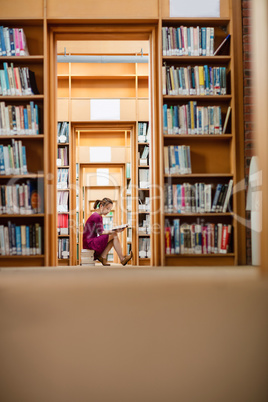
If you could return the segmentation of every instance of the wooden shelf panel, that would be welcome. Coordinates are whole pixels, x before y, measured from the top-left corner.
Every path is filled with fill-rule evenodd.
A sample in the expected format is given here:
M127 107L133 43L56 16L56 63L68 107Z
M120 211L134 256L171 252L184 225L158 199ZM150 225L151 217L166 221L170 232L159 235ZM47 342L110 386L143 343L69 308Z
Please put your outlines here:
M198 134L190 135L170 134L166 134L162 136L165 139L189 139L197 140L201 139L205 140L209 139L209 140L213 139L214 140L229 140L233 138L233 135L231 134L213 135L203 135L205 134L197 135Z
M137 75L133 74L128 74L130 75L91 75L93 76L87 75L72 75L70 76L72 80L113 80L118 80L135 79Z
M182 100L184 101L197 100L201 101L199 100L205 101L203 100L213 101L217 101L221 102L225 101L229 101L232 99L232 95L163 95L163 100Z
M198 18L184 17L164 17L162 20L162 26L167 26L165 25L171 26L178 25L191 26L189 25L195 26L199 25L200 26L206 26L204 25L213 26L224 26L229 24L230 22L230 18L225 18L203 17L196 19ZM198 19L198 23L197 25L197 21ZM172 24L174 25L169 25Z
M29 218L44 218L44 213L39 213L35 214L0 214L0 216L2 219L5 218L24 218L22 219Z
M192 174L181 174L183 175L177 174L171 174L173 175L165 174L164 177L167 178L211 178L228 178L226 177L232 178L234 174L230 173L207 173L201 174L203 173L194 174L194 173Z
M70 258L66 259L60 259L56 260L58 261L58 267L63 267L70 266Z
M97 98L114 98L116 92L116 98L129 98L127 97L135 98L136 96L135 79L131 77L127 77L123 80L119 77L115 79L110 79L104 80L102 76L101 78L89 80L89 79L72 80L71 90L70 97Z
M84 187L87 189L120 189L120 186L118 185L98 185L100 186L96 185L85 185Z
M223 257L227 258L229 257L233 257L236 255L233 253L218 253L216 254L171 254L173 255L166 254L165 257L168 258L202 258L211 257L209 258Z
M164 215L167 217L205 217L233 217L234 215L234 213L214 213L208 212L210 213L165 213Z
M0 62L10 62L23 64L25 63L30 64L39 63L43 63L44 59L44 56L42 55L31 55L27 56L0 56Z
M35 267L33 268L41 267L45 266L45 256L43 255L32 255L28 256L20 255L15 255L13 256L0 256L0 260L1 268L11 268L15 267L16 269L22 267L20 268L29 267Z
M4 100L5 101L25 101L38 100L42 100L44 99L44 95L30 95L24 96L26 95L19 96L21 95L14 96L8 95L10 96L0 96L0 101Z
M184 266L206 267L209 266L217 267L228 266L233 266L236 264L235 259L235 254L228 254L202 255L198 255L195 258L194 255L190 255L182 254L184 255L166 256L165 261L165 266L179 267Z
M142 266L150 266L151 264L151 259L149 258L139 258L138 261L139 265Z
M43 259L45 257L42 253L42 255L0 255L0 260L3 259L24 259L22 260L31 259Z
M10 135L6 134L4 135L0 135L0 140L6 140L13 139L22 140L20 139L27 140L42 140L44 139L44 135L42 134L32 135L34 134L12 134Z
M44 174L36 174L32 173L34 174L17 175L0 175L0 179L13 179L11 178L18 179L28 179L33 178L35 179L44 177Z
M220 63L224 62L228 62L231 60L231 56L225 55L227 56L219 56L215 55L217 56L162 56L163 61L174 61L177 63L178 61L191 63L197 61L199 62L197 63L202 63L206 64L207 62L210 63L220 62Z

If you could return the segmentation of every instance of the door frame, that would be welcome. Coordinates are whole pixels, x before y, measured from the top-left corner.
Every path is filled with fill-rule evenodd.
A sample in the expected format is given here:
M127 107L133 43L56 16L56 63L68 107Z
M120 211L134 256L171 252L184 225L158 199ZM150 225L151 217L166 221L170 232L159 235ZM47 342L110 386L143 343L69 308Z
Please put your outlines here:
M158 71L160 69L159 60L160 44L158 40L159 32L159 26L157 22L154 24L142 21L136 21L125 23L116 23L106 20L105 23L93 23L74 25L70 23L48 24L48 66L48 95L49 105L48 109L49 135L48 141L49 155L49 164L50 184L54 192L51 198L55 202L52 206L52 211L57 211L56 198L56 159L57 145L56 141L57 125L57 76L55 73L57 70L57 40L149 40L149 94L150 114L151 136L151 177L152 189L151 193L152 203L151 224L152 228L160 228L162 219L161 211L163 211L162 205L163 201L160 196L161 192L161 179L162 159L160 155L162 147L162 139L159 127L159 101L160 75ZM162 243L163 239L163 234L161 230L152 230L151 241L151 265L155 266L159 266L164 259ZM57 249L56 229L57 227L57 215L53 213L49 215L49 231L51 235L49 238L49 244L51 252L49 258L49 265L56 265Z

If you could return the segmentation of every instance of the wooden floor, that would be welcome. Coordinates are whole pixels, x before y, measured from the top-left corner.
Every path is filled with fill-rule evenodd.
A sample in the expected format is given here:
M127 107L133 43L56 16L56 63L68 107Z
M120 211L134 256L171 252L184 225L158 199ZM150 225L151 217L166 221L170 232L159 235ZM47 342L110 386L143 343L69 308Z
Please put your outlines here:
M114 266L110 267L26 268L0 268L0 401L41 402L103 402L172 401L191 402L268 402L268 281L261 278L256 267L210 267L206 268L194 267L164 268Z

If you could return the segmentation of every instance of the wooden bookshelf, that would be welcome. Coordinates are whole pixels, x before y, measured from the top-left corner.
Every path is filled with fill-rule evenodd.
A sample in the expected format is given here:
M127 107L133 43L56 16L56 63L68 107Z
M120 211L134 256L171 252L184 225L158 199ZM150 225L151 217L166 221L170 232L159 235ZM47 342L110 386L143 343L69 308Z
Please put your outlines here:
M214 95L170 95L161 93L161 108L166 104L168 108L187 104L194 100L199 107L217 106L221 108L222 119L224 119L228 105L232 108L231 120L228 126L228 134L207 135L201 134L164 134L164 120L160 118L162 129L162 146L169 146L186 145L190 146L192 174L168 174L164 172L164 165L162 171L162 185L172 190L174 186L189 182L192 187L193 183L202 183L210 184L214 190L218 183L227 183L230 179L234 180L234 186L237 182L236 151L236 131L237 123L236 104L235 100L237 95L234 84L235 74L233 22L231 13L230 18L193 19L171 18L162 18L161 28L172 27L176 29L181 26L190 27L212 27L214 31L214 51L229 32L231 35L230 54L222 56L201 56L197 55L185 56L161 56L161 65L168 66L167 70L172 67L176 68L190 66L200 66L207 65L213 67L226 67L226 94ZM162 209L166 211L162 217L162 228L165 224L173 226L173 219L179 220L179 227L185 223L191 224L202 221L204 226L211 223L215 226L219 223L233 226L233 239L228 254L207 252L202 248L202 254L195 254L195 249L191 249L190 254L185 254L181 242L179 251L172 250L167 253L164 236L162 233L162 242L163 252L162 265L236 265L238 261L238 227L236 217L238 213L237 196L234 191L232 199L232 210L225 213L214 213L210 212L204 213L170 213L166 212L167 202L172 202L172 194L164 197ZM171 236L177 236L177 244L182 241L181 229L171 229L179 231L178 237L173 231ZM161 81L161 92L163 84Z
M81 63L58 63L57 67L58 71L58 81L57 98L63 100L64 98L75 99L83 109L86 100L102 98L105 93L105 99L114 98L118 98L122 101L129 99L148 99L149 95L148 90L148 70L144 69L144 66L140 66L138 63L136 68L134 63L127 64L121 63L114 64L110 63L106 64L96 63L91 64ZM79 120L77 116L73 115L73 120Z
M58 223L57 232L57 244L58 248L57 257L57 266L62 266L71 265L72 245L72 238L70 235L70 225L72 206L70 189L71 177L71 171L70 167L71 163L71 157L69 139L69 133L70 123L65 121L66 122L58 122L57 131L57 197L61 197L57 199L57 225ZM61 180L65 179L61 177L67 172L68 174L66 185L61 186ZM62 211L63 206L61 203L63 199L67 200L66 208ZM64 251L66 255L63 259Z
M171 258L166 256L164 243L164 220L177 218L164 213L164 198L161 190L166 182L177 183L200 181L215 184L221 181L225 183L232 177L235 186L244 179L243 97L241 17L241 2L222 0L220 4L220 18L169 18L169 0L163 0L159 3L151 0L145 4L140 0L131 0L120 8L105 0L105 8L102 3L93 5L83 0L80 7L74 7L74 0L50 2L46 5L39 1L26 0L22 3L16 2L16 7L7 1L1 9L0 25L24 28L30 55L17 57L0 57L1 69L4 62L12 63L16 66L29 66L35 73L39 95L29 96L4 96L0 101L17 106L32 101L38 104L40 115L40 135L2 136L2 143L7 143L12 139L19 139L26 145L29 175L0 176L0 183L5 185L10 179L23 180L42 178L44 182L44 216L25 216L26 222L38 221L44 227L42 255L32 258L1 258L1 264L28 265L29 259L38 265L57 265L57 223L56 202L57 194L56 181L57 173L56 158L56 121L69 121L72 125L90 122L90 100L116 97L120 99L120 122L137 125L138 121L150 121L152 131L150 172L154 189L149 193L152 197L151 214L152 224L158 224L161 229L160 233L151 233L152 255L150 263L154 265L179 265L184 263L198 265L200 260L202 265L231 265L245 263L245 228L234 216L239 216L243 222L245 215L245 195L242 190L234 195L232 213L212 215L205 214L204 219L217 219L221 222L232 222L234 227L233 252L226 257L221 255L198 258L192 256ZM119 71L113 66L95 64L92 69L90 65L57 64L56 51L57 40L96 41L94 54L100 54L99 45L100 36L109 42L138 40L149 41L150 65L121 65ZM200 106L221 106L223 118L229 105L232 107L230 124L226 135L163 135L162 107L164 103L175 106L186 104L193 100ZM161 68L164 61L168 65L181 66L196 65L223 66L227 69L228 90L226 95L214 96L162 95ZM231 34L230 54L217 56L162 56L161 39L161 27L180 26L213 26L215 30L215 48L227 34ZM191 147L192 174L183 176L165 175L163 168L163 146L186 145ZM133 165L133 183L137 178L138 166L135 161ZM75 157L72 140L69 146L74 165ZM14 222L22 220L20 216L13 216ZM138 149L137 144L133 147L135 156ZM184 215L181 219L195 218ZM57 69L58 78L54 77ZM28 17L30 9L32 17Z
M33 95L5 95L0 96L0 102L4 102L6 106L22 106L26 108L32 100L38 107L39 134L28 134L21 128L21 134L9 133L5 133L5 128L0 136L0 144L7 146L11 145L11 141L21 141L22 146L25 146L27 167L28 174L8 174L0 176L0 185L4 187L18 185L20 188L30 182L35 183L41 202L40 207L43 210L36 213L4 213L0 215L3 227L7 227L9 222L19 229L19 233L15 237L16 253L14 256L14 245L13 248L13 255L0 255L1 266L5 267L36 266L42 266L47 265L48 260L47 251L47 225L46 202L46 187L45 189L47 167L46 162L47 157L45 152L47 131L46 114L45 105L46 101L45 92L46 85L45 68L45 28L43 19L32 19L0 18L0 25L9 28L23 28L25 34L29 55L25 56L0 56L0 68L3 69L6 62L9 68L13 62L13 68L22 67L27 67L34 73L39 94ZM32 231L36 224L40 227L40 253L35 255L20 255L20 248L22 245L22 226L26 227ZM15 200L13 194L12 199L5 199L13 209ZM29 252L30 244L29 242L34 240L27 238L27 253ZM9 241L12 236L9 229L8 233ZM5 6L3 9L3 16L5 13ZM9 249L7 252L12 253Z
M137 148L138 152L137 155L138 159L137 164L137 170L136 174L138 187L138 200L137 207L138 217L137 221L138 225L137 232L138 257L138 265L151 265L151 212L151 194L150 190L151 176L150 163L151 159L150 144L151 137L150 132L150 126L148 121L143 122L139 120L137 127ZM141 226L145 230L140 230ZM145 157L143 157L146 151Z
M58 63L57 68L58 87L57 92L58 106L58 118L63 117L71 122L70 134L81 121L85 125L90 122L90 103L91 99L105 98L105 99L116 98L120 100L120 122L127 121L135 121L137 126L139 116L148 119L149 115L148 99L149 101L148 83L149 73L147 64L132 63L128 64L120 63L112 64ZM134 253L134 258L132 263L138 263L138 232L132 223L135 221L138 225L138 218L134 218L136 207L136 200L132 192L132 196L134 200L131 204L131 210L123 213L123 221L130 220L128 230L122 234L122 239L123 251L125 255L132 249ZM125 177L125 182L124 187L128 186L130 182L136 187L138 184L136 162L132 163L136 158L136 154L133 147L130 147L131 153L131 173L130 177ZM82 240L81 233L76 241L72 243L72 235L70 238L71 247L74 250L74 243L76 243L76 248L75 252L77 255L77 264L79 264L79 251L77 249L81 249ZM137 141L136 134L133 130L131 139L129 127L128 128L124 144L128 146ZM76 213L80 229L83 225L82 211L85 207L79 202L79 209ZM77 159L78 164L79 178L77 182L80 189L83 186L80 180L81 165ZM124 165L126 171L128 160L127 155ZM75 146L77 150L80 147L79 142ZM126 200L130 195L125 193ZM125 158L122 153L121 162ZM117 261L116 254L113 261ZM118 163L120 160L119 155L117 157ZM145 143L138 146L144 147ZM127 242L127 237L132 240ZM79 138L83 138L82 132ZM91 186L91 190L94 190L94 186ZM97 185L96 190L101 189ZM110 51L115 45L108 49ZM77 154L74 147L73 152ZM84 147L87 144L83 142ZM100 142L99 146L104 143ZM118 155L120 151L116 151Z

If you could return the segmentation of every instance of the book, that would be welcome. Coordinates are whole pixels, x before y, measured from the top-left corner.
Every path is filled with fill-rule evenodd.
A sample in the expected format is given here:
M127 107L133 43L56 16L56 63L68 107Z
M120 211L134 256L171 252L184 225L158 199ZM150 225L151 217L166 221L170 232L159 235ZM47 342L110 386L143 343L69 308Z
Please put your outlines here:
M23 28L19 28L19 34L20 52L20 56L28 56L29 54L28 48L27 46L26 37Z
M219 253L227 253L227 248L229 232L228 225L223 225L222 228L222 232L220 248Z
M225 38L220 44L214 52L213 54L214 56L217 55L228 54L229 52L230 35L229 33Z
M166 219L165 226L165 253L168 255L172 254L171 253L171 230L169 222Z
M35 180L29 180L28 183L28 190L29 204L31 212L32 213L43 213L44 209L43 204L43 182L38 182Z
M129 225L127 224L121 224L123 225L118 225L113 227L112 230L113 231L115 231L127 228Z
M37 87L36 81L35 74L32 70L28 69L29 77L30 86L31 90L34 95L40 94L40 93Z
M95 266L94 259L94 250L86 249L82 249L81 252L81 263L80 265L84 266L88 265L93 266Z
M222 209L222 212L226 213L225 212L227 211L227 207L228 207L232 191L233 181L233 179L231 179L230 181L229 179L228 188L226 193L226 197L225 197Z
M217 184L217 185L213 201L212 205L211 212L216 212L216 208L218 201L220 193L222 188L222 184L218 183L220 184Z
M225 197L227 190L228 186L227 184L223 184L221 188L221 191L220 191L216 206L216 208L215 212L221 212L223 203L223 201Z
M227 126L229 119L231 111L231 106L229 106L227 110L226 116L225 119L223 128L222 133L223 134L225 134L227 127Z

